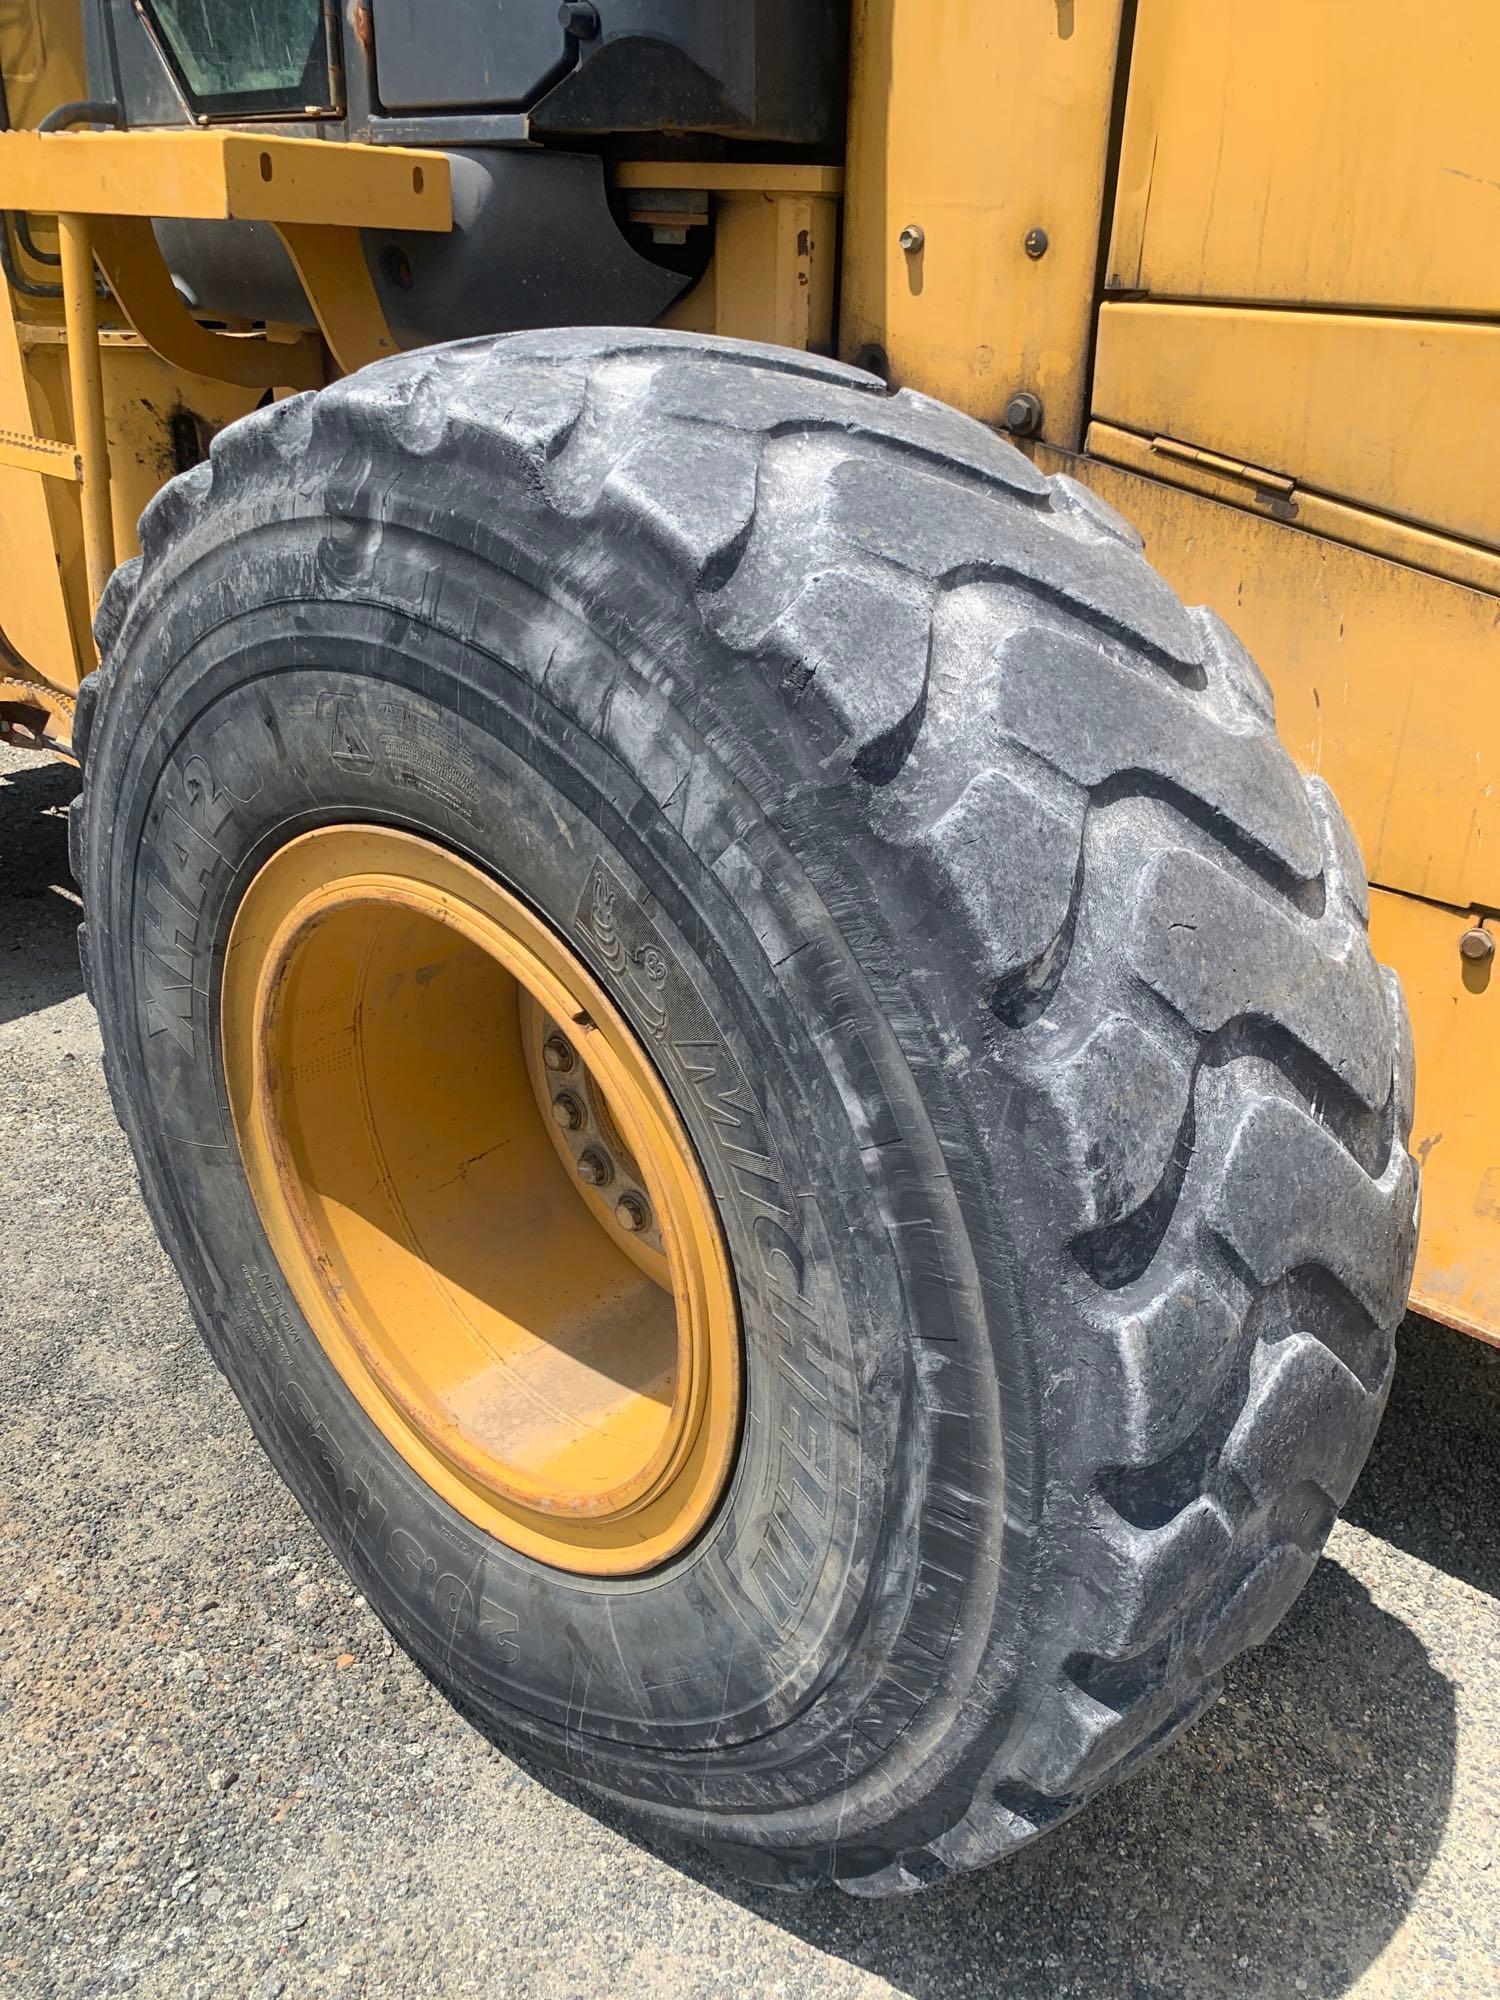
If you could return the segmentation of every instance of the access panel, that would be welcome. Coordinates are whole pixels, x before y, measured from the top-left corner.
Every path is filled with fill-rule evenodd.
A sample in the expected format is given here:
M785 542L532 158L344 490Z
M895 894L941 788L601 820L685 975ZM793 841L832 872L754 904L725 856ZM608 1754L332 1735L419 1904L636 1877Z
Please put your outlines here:
M1316 0L1140 0L1132 44L1114 213L1098 327L1092 417L1148 439L1159 436L1258 468L1295 487L1487 549L1500 541L1500 138L1494 91L1500 71L1500 11L1491 0Z
M1500 6L1485 0L1168 0L1140 0L1130 62L1127 112L1106 289L1161 298L1337 305L1379 311L1500 317Z

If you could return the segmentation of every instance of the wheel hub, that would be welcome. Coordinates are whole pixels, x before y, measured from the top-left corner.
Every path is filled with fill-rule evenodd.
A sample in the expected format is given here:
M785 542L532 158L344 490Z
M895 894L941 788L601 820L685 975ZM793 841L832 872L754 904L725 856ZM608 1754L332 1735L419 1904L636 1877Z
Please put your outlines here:
M579 958L517 898L434 843L386 828L335 825L281 848L250 885L234 923L223 979L223 1049L230 1100L252 1194L283 1272L315 1335L360 1405L413 1469L460 1511L519 1551L568 1570L601 1575L637 1574L675 1555L708 1521L728 1479L738 1424L741 1355L729 1266L711 1197L677 1111L637 1038Z

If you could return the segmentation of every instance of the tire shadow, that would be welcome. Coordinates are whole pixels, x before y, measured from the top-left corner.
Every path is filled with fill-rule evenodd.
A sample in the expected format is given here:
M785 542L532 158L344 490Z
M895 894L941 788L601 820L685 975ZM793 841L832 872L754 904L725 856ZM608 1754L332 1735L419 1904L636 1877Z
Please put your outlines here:
M67 809L80 784L77 769L60 761L0 747L0 1023L18 1019L78 994L83 989L77 942L81 906L67 858Z

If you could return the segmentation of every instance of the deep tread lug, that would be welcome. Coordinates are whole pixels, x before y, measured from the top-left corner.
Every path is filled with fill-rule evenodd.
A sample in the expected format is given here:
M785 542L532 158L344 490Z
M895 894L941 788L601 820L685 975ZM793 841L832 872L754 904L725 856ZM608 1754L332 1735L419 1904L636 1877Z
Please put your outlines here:
M1236 829L1300 883L1315 881L1321 869L1322 851L1300 778L1272 735L1259 731L1247 735L1226 729L1213 713L1168 679L1104 658L1074 636L1030 628L1006 643L999 720L1011 736L1081 785L1094 788L1132 777L1159 782L1198 806L1207 825Z
M1263 1287L1309 1265L1324 1269L1377 1324L1391 1323L1405 1299L1415 1247L1415 1172L1407 1155L1398 1149L1380 1180L1373 1181L1318 1119L1280 1098L1260 1097L1246 1105L1229 1145L1223 1173L1209 1206L1209 1224ZM1307 1202L1307 1190L1317 1188L1322 1198L1316 1207Z
M858 572L837 569L816 574L763 636L764 657L779 664L783 680L794 698L808 698L828 711L852 762L867 768L885 745L908 747L920 722L926 697L931 621L927 609Z
M1390 1090L1391 1058L1384 993L1360 932L1341 921L1314 924L1236 880L1202 857L1182 850L1169 850L1153 859L1139 885L1130 932L1130 960L1140 978L1202 1034L1216 1034L1243 1017L1270 1023L1310 1053L1369 1110L1384 1106Z
M1016 509L1001 537L981 494L923 471L908 472L904 482L892 482L889 468L869 458L852 458L834 471L830 483L834 519L847 542L937 583L984 577L1019 584L1081 619L1107 625L1185 669L1199 669L1201 647L1175 595L1129 549L1115 542L1065 536L1033 511Z
M752 450L728 450L723 443L685 430L641 442L614 467L603 489L602 506L627 522L647 523L651 541L669 555L697 589L712 590L724 584L743 550L755 518L758 457Z
M1064 1121L1063 1143L1071 1181L1084 1192L1080 1227L1093 1230L1114 1223L1143 1203L1167 1170L1187 1104L1191 1080L1164 1047L1126 1014L1111 1014L1048 1078L1048 1090Z
M943 885L943 909L972 934L979 971L990 990L1044 959L1068 923L1082 824L1082 812L1062 813L1008 774L992 768L979 773L950 807L924 833L918 844L928 852ZM993 864L997 849L1010 858L1012 872L1002 876Z

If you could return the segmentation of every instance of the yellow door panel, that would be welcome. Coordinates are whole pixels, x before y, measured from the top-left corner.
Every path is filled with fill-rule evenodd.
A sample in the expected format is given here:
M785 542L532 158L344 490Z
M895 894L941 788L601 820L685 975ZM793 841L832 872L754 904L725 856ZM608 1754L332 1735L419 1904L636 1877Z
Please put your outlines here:
M1139 0L1107 286L1169 298L1243 300L1500 315L1500 6L1489 0L1292 0Z
M1477 965L1462 959L1457 944L1474 919L1467 915L1378 891L1371 898L1371 935L1376 954L1400 974L1411 1014L1417 1055L1417 1090L1412 1150L1422 1164L1422 1219L1411 1300L1420 1311L1500 1342L1500 1067L1494 1056L1500 1044L1500 974L1492 974L1493 959Z
M838 351L850 360L872 345L886 350L894 379L947 400L985 421L999 422L1009 397L1021 390L1040 398L1043 436L1070 447L1080 443L1122 0L1007 0L857 0L853 12L848 177Z
M1092 414L1104 421L1151 435L1161 434L1284 474L1300 486L1492 547L1500 543L1500 326L1329 313L1111 302L1100 309Z
M1455 905L1500 908L1500 599L1132 472L1036 447L1033 453L1045 470L1070 470L1110 501L1144 533L1148 556L1188 602L1209 604L1227 620L1259 660L1276 693L1279 731L1300 764L1328 779L1355 827L1372 880L1390 888ZM1500 1077L1493 1050L1486 1059Z

